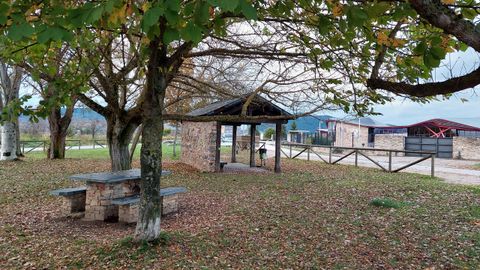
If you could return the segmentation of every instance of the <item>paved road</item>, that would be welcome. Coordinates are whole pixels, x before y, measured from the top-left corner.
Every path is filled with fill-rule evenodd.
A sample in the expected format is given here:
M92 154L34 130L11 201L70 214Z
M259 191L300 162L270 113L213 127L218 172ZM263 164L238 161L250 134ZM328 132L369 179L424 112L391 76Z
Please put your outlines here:
M460 184L469 184L480 185L480 170L471 169L474 165L480 163L479 161L456 160L450 159L443 159L435 158L435 176L443 178L446 182ZM403 171L430 175L431 171L431 161L429 158L428 160L421 162L406 169ZM418 157L413 157L393 156L393 169L399 168L412 162L418 159ZM366 158L359 155L358 160L359 166L379 168ZM385 168L388 168L388 156L372 156L372 158ZM268 150L268 156L273 158L274 150L274 146L273 142L268 142L266 146ZM355 160L353 155L339 162L342 164L354 165ZM322 160L314 154L310 153L310 160ZM306 152L299 155L297 158L303 159L307 159L307 154ZM328 153L319 153L323 159L328 160ZM283 151L288 154L290 149L286 147L282 147ZM292 150L292 154L295 155L299 153L299 151ZM341 156L334 155L333 160L337 159Z

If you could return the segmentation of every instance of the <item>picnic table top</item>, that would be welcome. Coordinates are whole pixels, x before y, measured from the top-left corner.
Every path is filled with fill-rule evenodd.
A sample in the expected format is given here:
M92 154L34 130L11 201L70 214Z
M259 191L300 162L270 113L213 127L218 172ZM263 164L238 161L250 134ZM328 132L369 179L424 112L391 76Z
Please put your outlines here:
M141 178L140 173L140 169L130 169L132 170L127 170L115 172L104 172L96 173L78 174L70 176L69 178L74 181L82 181L98 183L115 183L127 181L132 180L137 180ZM170 171L162 170L162 176L169 175L172 173Z

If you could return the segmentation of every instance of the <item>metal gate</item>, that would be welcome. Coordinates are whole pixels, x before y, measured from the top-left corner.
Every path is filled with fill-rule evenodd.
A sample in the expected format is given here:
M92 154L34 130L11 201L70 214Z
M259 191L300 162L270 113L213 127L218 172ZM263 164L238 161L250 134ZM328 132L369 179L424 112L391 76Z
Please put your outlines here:
M433 151L437 153L435 157L442 158L453 158L453 138L440 138L418 137L405 137L405 150L424 151ZM420 156L420 154L412 153L408 153L407 156Z

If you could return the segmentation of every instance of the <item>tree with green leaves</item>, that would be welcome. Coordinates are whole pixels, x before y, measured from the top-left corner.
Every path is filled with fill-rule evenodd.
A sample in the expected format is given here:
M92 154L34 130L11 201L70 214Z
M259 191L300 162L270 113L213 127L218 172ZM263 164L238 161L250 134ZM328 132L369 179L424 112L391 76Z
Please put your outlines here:
M449 52L463 51L469 47L480 53L478 42L479 38L475 19L480 8L478 1L423 0L403 1L299 1L295 3L287 1L277 3L277 17L269 19L279 28L292 30L289 34L289 40L310 49L310 56L325 73L333 72L342 76L340 80L335 79L328 82L333 97L332 102L344 107L344 111L351 111L352 107L356 113L369 113L373 104L391 101L394 96L400 96L423 102L429 101L436 95L446 95L474 87L480 82L479 69L451 76L443 81L434 81L432 74ZM341 92L351 96L350 100L337 95Z
M275 134L275 129L273 128L267 128L264 133L264 139L268 140L272 139Z
M112 171L126 170L131 169L131 164L129 146L135 131L142 121L141 114L142 100L140 96L143 86L143 76L145 72L145 65L142 61L140 38L128 33L115 33L111 31L94 29L88 29L88 34L91 38L90 46L81 48L80 52L88 69L92 71L92 75L88 79L89 91L78 94L79 100L88 107L105 118L107 125L107 132L106 132Z
M296 130L297 128L297 126L296 121L293 121L290 126L291 130Z
M63 42L51 42L47 45L43 44L39 44L29 49L28 53L21 54L17 53L13 57L17 65L23 68L28 74L33 82L31 84L37 94L40 96L41 100L36 108L23 110L23 112L31 117L33 121L38 121L39 116L48 118L50 136L50 142L47 154L47 157L51 159L61 159L65 158L65 147L66 139L69 127L72 120L74 109L77 102L77 94L81 93L85 88L89 73L82 65L80 58L76 50ZM12 45L10 47L17 48L18 44Z

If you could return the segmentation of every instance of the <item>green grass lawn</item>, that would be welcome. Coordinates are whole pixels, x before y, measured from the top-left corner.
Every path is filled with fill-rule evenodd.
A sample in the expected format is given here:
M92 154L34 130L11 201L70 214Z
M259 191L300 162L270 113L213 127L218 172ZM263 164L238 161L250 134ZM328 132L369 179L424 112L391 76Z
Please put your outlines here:
M81 159L109 159L109 151L107 147L103 148L99 147L95 149L71 149L66 151L66 158ZM171 160L175 160L179 159L181 147L177 145L177 154L175 158L173 155L173 145L164 144L162 148L163 155L165 159ZM46 152L40 151L33 151L26 154L26 157L34 159L42 159L46 158ZM135 151L134 155L134 159L139 159L141 145L138 145Z
M446 184L439 180L420 175L403 173L393 174L371 169L296 160L282 160L284 174L229 174L199 173L187 166L171 161L163 165L174 173L162 179L162 186L186 186L189 191L180 199L180 212L162 219L162 237L158 244L132 243L134 225L100 222L87 222L77 219L63 217L60 211L61 199L47 195L49 190L74 185L67 178L70 174L109 170L108 159L79 159L53 160L27 158L23 161L0 164L0 269L56 269L60 268L79 269L176 269L389 269L478 269L480 262L480 188L476 187Z

